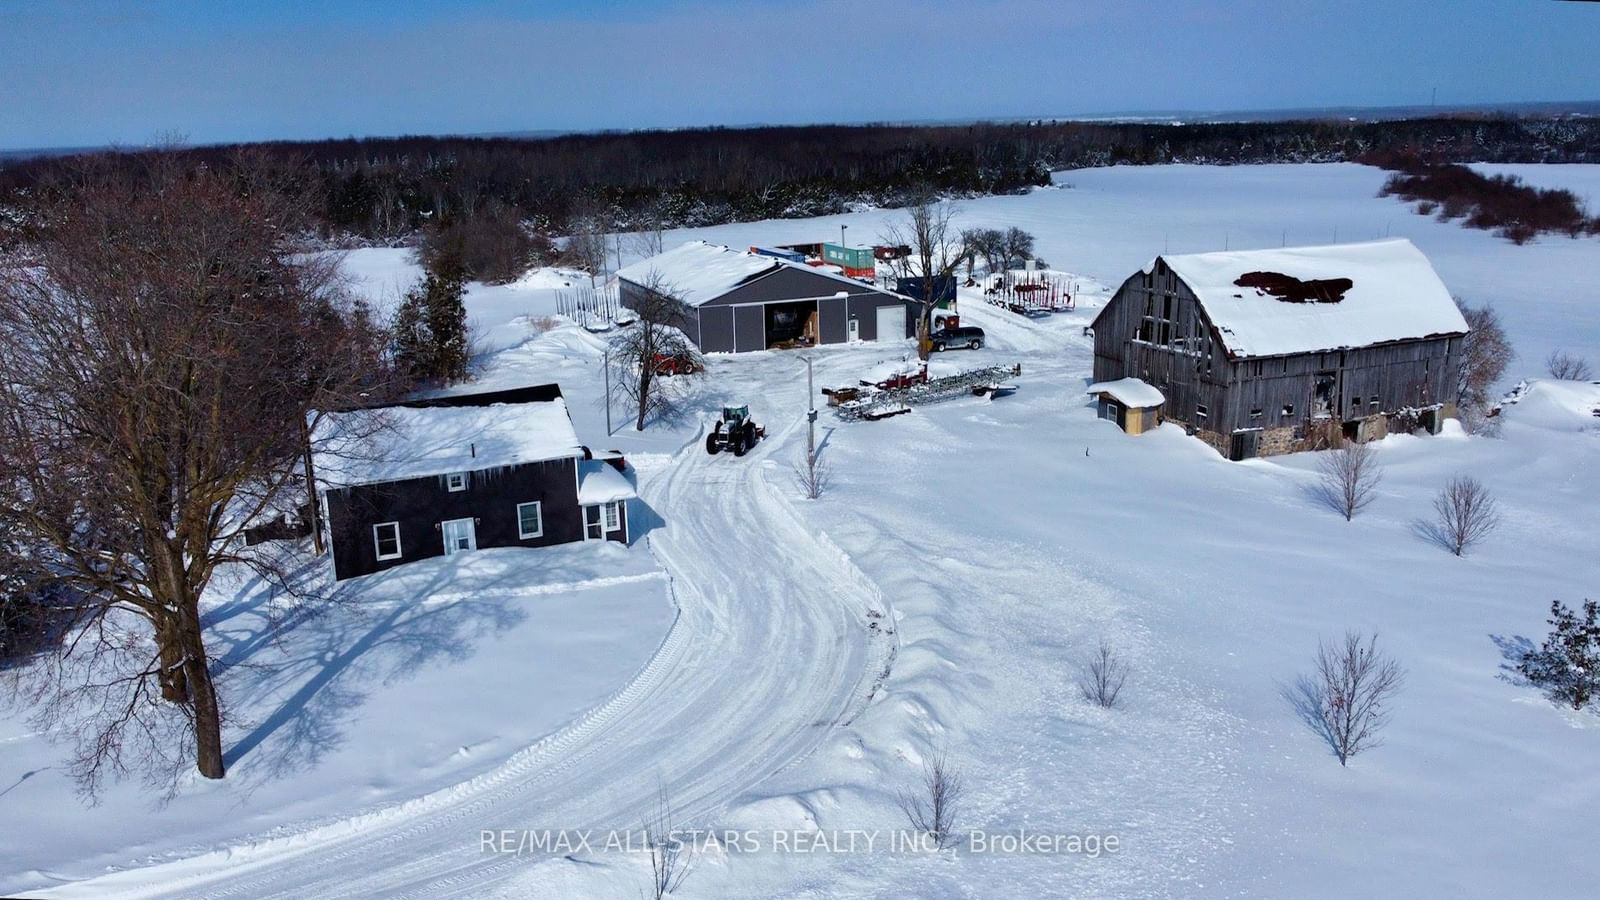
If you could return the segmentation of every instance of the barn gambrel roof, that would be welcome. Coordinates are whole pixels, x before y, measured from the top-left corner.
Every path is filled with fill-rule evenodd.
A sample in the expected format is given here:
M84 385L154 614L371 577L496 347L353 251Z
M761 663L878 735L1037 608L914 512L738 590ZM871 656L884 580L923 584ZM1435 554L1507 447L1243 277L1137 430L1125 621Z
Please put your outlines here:
M1370 242L1277 249L1202 253L1158 257L1191 289L1233 358L1274 356L1327 351L1465 333L1470 330L1450 294L1426 257L1407 239L1392 239ZM1296 300L1282 298L1261 287L1240 286L1237 281L1253 272L1267 276L1246 281L1275 280L1270 276L1285 276L1303 282L1324 282L1345 289L1329 291L1318 299ZM1154 271L1154 262L1142 271Z

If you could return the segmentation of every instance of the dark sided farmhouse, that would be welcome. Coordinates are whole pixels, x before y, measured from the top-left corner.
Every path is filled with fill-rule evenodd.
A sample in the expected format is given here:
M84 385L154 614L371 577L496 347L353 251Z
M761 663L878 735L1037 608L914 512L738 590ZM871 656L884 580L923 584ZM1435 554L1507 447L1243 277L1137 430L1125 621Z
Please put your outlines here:
M621 305L638 310L643 299L653 292L682 302L681 316L674 323L704 352L740 352L780 347L860 341L899 341L915 335L910 299L865 283L784 258L694 241L624 268L618 273Z
M579 443L558 385L551 384L510 390L438 398L322 417L314 437L313 465L337 580L362 575L416 560L492 547L533 547L590 540L628 541L628 500L636 496L626 461L614 453L595 454Z
M1137 379L1157 389L1162 399L1160 418L1182 424L1226 456L1235 460L1379 438L1391 431L1423 428L1436 433L1443 419L1455 415L1453 390L1468 326L1429 262L1409 241L1402 239L1353 244L1159 257L1124 282L1093 322L1096 383ZM1101 416L1114 398L1100 396Z

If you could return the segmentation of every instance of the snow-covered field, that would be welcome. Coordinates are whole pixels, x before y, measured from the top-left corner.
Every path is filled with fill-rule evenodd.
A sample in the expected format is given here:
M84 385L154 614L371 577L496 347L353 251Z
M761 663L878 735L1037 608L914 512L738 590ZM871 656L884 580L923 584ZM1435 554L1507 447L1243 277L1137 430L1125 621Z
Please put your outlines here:
M271 680L241 680L230 696L247 719L283 709L283 722L256 744L236 733L234 777L220 786L191 784L165 809L126 786L93 810L75 804L53 754L14 719L0 722L0 817L39 825L0 843L0 891L163 894L636 896L649 874L636 853L486 855L480 828L635 827L661 785L687 824L720 829L892 829L904 826L895 803L932 749L945 748L968 782L963 828L1116 835L1119 850L1099 855L980 854L709 852L676 896L1582 896L1600 876L1589 823L1600 796L1600 718L1561 711L1505 676L1503 646L1540 638L1550 600L1575 604L1599 585L1600 386L1540 383L1507 412L1501 438L1391 436L1377 447L1385 478L1374 506L1349 524L1308 496L1316 461L1307 455L1231 464L1172 426L1132 439L1096 417L1082 393L1091 365L1083 330L1106 291L1156 254L1406 235L1428 255L1453 293L1496 303L1520 355L1507 382L1536 374L1557 345L1600 361L1600 324L1588 279L1600 242L1545 238L1523 247L1421 216L1375 194L1383 173L1356 165L1122 168L1061 173L1066 188L964 202L963 224L1017 225L1036 233L1040 255L1084 284L1084 310L1037 321L966 301L962 318L988 330L986 349L945 355L941 363L1022 363L1018 394L1000 400L957 400L878 423L818 423L832 487L819 502L798 501L789 467L803 446L804 366L792 352L715 357L695 417L611 438L639 466L643 499L659 517L645 542L606 554L492 551L361 580L350 603L268 640L261 601L245 590L214 612L213 640L297 663ZM561 381L581 437L603 446L599 338L569 325L543 333L529 321L553 312L555 284L545 272L521 285L473 288L468 312L485 338L480 385ZM1279 697L1280 686L1307 668L1317 642L1352 627L1375 632L1409 672L1384 744L1342 769ZM1503 528L1463 560L1414 533L1440 483L1463 471L1480 477L1504 504ZM823 219L742 224L672 234L737 245L876 235L892 210ZM707 458L692 442L707 412L723 402L746 402L773 438L746 459ZM1107 713L1084 704L1072 686L1077 662L1103 637L1124 650L1133 665L1125 708ZM815 350L818 386L845 384L910 352L910 343ZM402 250L352 252L346 264L374 294L414 278ZM81 883L105 870L167 863ZM529 594L529 585L589 585Z

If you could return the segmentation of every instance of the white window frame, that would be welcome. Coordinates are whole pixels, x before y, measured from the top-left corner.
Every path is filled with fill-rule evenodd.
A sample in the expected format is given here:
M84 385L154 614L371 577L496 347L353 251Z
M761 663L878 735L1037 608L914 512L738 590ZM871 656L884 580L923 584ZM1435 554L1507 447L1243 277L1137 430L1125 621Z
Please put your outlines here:
M1114 400L1106 399L1104 402L1106 413L1106 419L1115 422L1119 419L1121 412L1120 404Z
M397 521L392 522L376 523L372 526L373 532L375 556L378 561L384 561L398 559L403 556L400 528ZM392 554L384 554L381 549L381 541L378 530L385 527L392 527L396 551Z
M622 501L615 501L602 505L602 528L605 533L615 532L621 530L621 513L620 506Z
M468 489L470 481L468 472L458 472L456 473L450 473L445 476L447 490L451 492L460 492Z
M1202 420L1207 420L1209 417L1209 410L1207 405L1203 404L1196 404L1196 418Z
M538 538L543 536L542 501L531 501L517 504L516 510L519 538L523 540ZM538 520L538 531L531 532L524 531L522 509L530 506L534 507Z

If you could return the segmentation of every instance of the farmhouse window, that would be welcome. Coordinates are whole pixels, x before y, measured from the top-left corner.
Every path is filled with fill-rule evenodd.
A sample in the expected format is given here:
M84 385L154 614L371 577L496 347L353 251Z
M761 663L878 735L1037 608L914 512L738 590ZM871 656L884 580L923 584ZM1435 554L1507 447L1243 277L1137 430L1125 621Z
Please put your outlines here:
M538 501L519 503L516 508L518 521L519 539L530 539L542 536L542 504Z
M447 489L451 492L456 492L465 491L468 486L468 473L451 473L446 476Z
M605 525L604 525L606 532L615 531L620 529L620 509L621 501L617 501L609 504L605 504L603 508Z
M400 558L402 553L399 526L398 522L377 523L373 527L376 559L380 561Z

